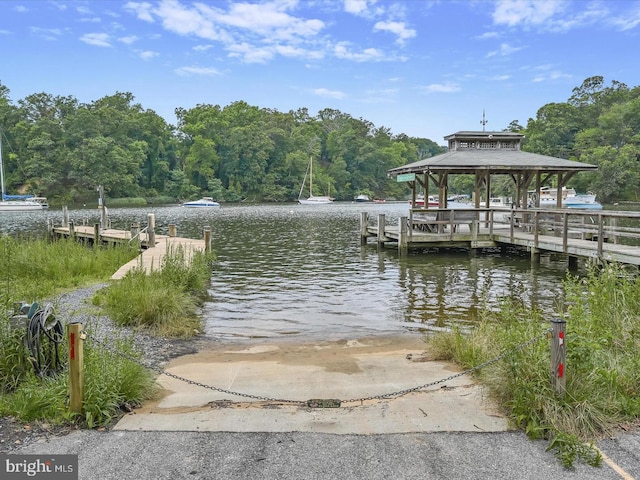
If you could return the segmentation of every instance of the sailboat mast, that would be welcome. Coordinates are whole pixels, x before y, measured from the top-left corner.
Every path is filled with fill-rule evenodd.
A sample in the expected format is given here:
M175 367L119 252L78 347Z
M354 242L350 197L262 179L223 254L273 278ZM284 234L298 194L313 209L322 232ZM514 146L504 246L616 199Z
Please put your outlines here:
M311 156L310 161L310 191L309 196L312 197L313 197L313 159Z

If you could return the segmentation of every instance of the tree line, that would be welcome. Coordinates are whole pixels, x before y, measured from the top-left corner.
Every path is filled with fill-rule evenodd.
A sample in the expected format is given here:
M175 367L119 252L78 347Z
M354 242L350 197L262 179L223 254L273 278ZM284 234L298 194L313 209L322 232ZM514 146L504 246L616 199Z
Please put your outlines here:
M338 200L350 200L360 193L377 198L407 198L408 186L387 177L386 170L445 152L444 148L432 140L391 133L390 129L333 109L323 109L314 116L305 108L287 112L253 106L240 100L225 106L200 104L190 109L176 108L177 125L172 125L153 111L136 103L133 94L119 92L85 104L73 97L36 93L13 102L8 88L0 83L0 122L6 190L10 193L31 193L48 197L53 205L73 204L84 199L95 200L95 188L101 184L108 198L144 197L148 199L161 197L173 202L207 195L224 202L253 201L282 202L296 200L311 158L314 162L314 194L330 194ZM617 80L606 86L603 77L586 78L566 102L545 104L523 128L516 119L503 129L525 133L524 150L599 165L600 172L576 175L573 185L578 191L595 191L602 201L638 200L638 162L640 158L640 87L630 88ZM473 179L458 178L452 181L450 187L454 193L471 193ZM497 188L509 189L507 183L498 183Z

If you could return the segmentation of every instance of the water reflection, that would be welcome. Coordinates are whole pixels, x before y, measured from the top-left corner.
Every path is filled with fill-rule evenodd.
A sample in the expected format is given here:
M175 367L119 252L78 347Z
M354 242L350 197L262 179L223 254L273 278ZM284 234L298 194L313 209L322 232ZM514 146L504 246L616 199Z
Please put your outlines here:
M408 213L407 204L336 204L322 206L274 205L223 206L219 209L187 209L176 206L109 210L113 228L128 229L133 221L145 224L147 213L155 213L158 233L167 233L169 224L178 225L178 235L199 238L204 227L211 227L213 247L217 254L211 282L211 299L204 308L207 335L214 337L269 337L299 335L328 338L435 330L457 325L464 327L476 322L483 304L495 309L503 297L514 297L553 315L555 300L560 291L566 265L564 260L544 257L539 268L532 270L529 257L511 252L472 256L467 251L444 254L422 253L399 258L395 250L379 249L374 243L361 247L359 241L359 220L361 211L368 210L371 218L383 212L389 222L396 222L398 217ZM21 234L45 234L48 218L60 222L61 212L49 211L0 217L0 233ZM97 209L71 211L69 216L77 222L95 223L100 220Z

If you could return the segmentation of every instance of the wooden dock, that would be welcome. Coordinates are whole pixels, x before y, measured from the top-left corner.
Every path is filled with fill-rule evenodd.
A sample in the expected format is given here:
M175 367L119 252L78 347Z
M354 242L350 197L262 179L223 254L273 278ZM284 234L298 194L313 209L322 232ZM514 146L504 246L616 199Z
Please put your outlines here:
M88 225L75 225L73 221L63 220L62 226L49 225L49 233L52 238L73 238L93 245L102 244L137 244L141 252L137 257L121 267L112 275L111 279L115 280L123 278L129 271L138 268L143 268L147 273L162 268L165 256L180 252L185 255L186 262L190 261L194 253L199 252L210 251L211 237L211 228L204 228L203 239L194 239L178 237L176 225L169 225L169 235L155 235L155 218L153 214L149 214L147 218L147 226L141 230L138 224L134 224L130 231L107 228L101 228L100 224Z
M401 255L410 250L452 248L466 248L472 251L480 249L512 246L530 251L533 261L538 260L541 252L553 252L567 255L571 264L579 258L592 259L602 262L615 262L640 266L640 213L636 212L538 209L514 209L507 211L493 208L457 209L411 209L408 217L399 217L397 225L386 225L384 215L379 215L376 223L372 225L366 213L361 213L361 243L366 244L369 238L375 238L379 246L395 246Z

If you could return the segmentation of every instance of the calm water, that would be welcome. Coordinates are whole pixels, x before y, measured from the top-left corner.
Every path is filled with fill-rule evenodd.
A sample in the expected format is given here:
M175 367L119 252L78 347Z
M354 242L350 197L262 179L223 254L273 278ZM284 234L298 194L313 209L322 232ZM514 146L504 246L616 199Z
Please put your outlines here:
M302 335L329 339L404 332L412 333L474 323L483 304L495 309L502 297L513 297L537 306L552 316L565 273L566 261L543 256L541 265L533 270L528 256L491 254L472 257L467 252L443 254L429 253L412 254L401 260L394 249L379 251L374 243L361 247L359 241L359 212L368 211L371 219L384 212L388 222L396 222L399 216L408 214L408 204L375 204L337 203L324 206L304 206L295 204L226 206L216 209L185 209L178 206L136 209L110 209L109 214L114 228L128 229L134 220L145 226L147 213L155 213L158 233L167 233L169 224L177 224L178 235L199 238L205 226L211 226L213 246L218 258L212 275L211 300L204 308L207 335L220 338L275 337ZM48 217L61 222L61 211L27 213L3 213L0 217L0 233L45 235ZM70 217L78 223L84 218L90 225L100 220L97 209L70 211Z

